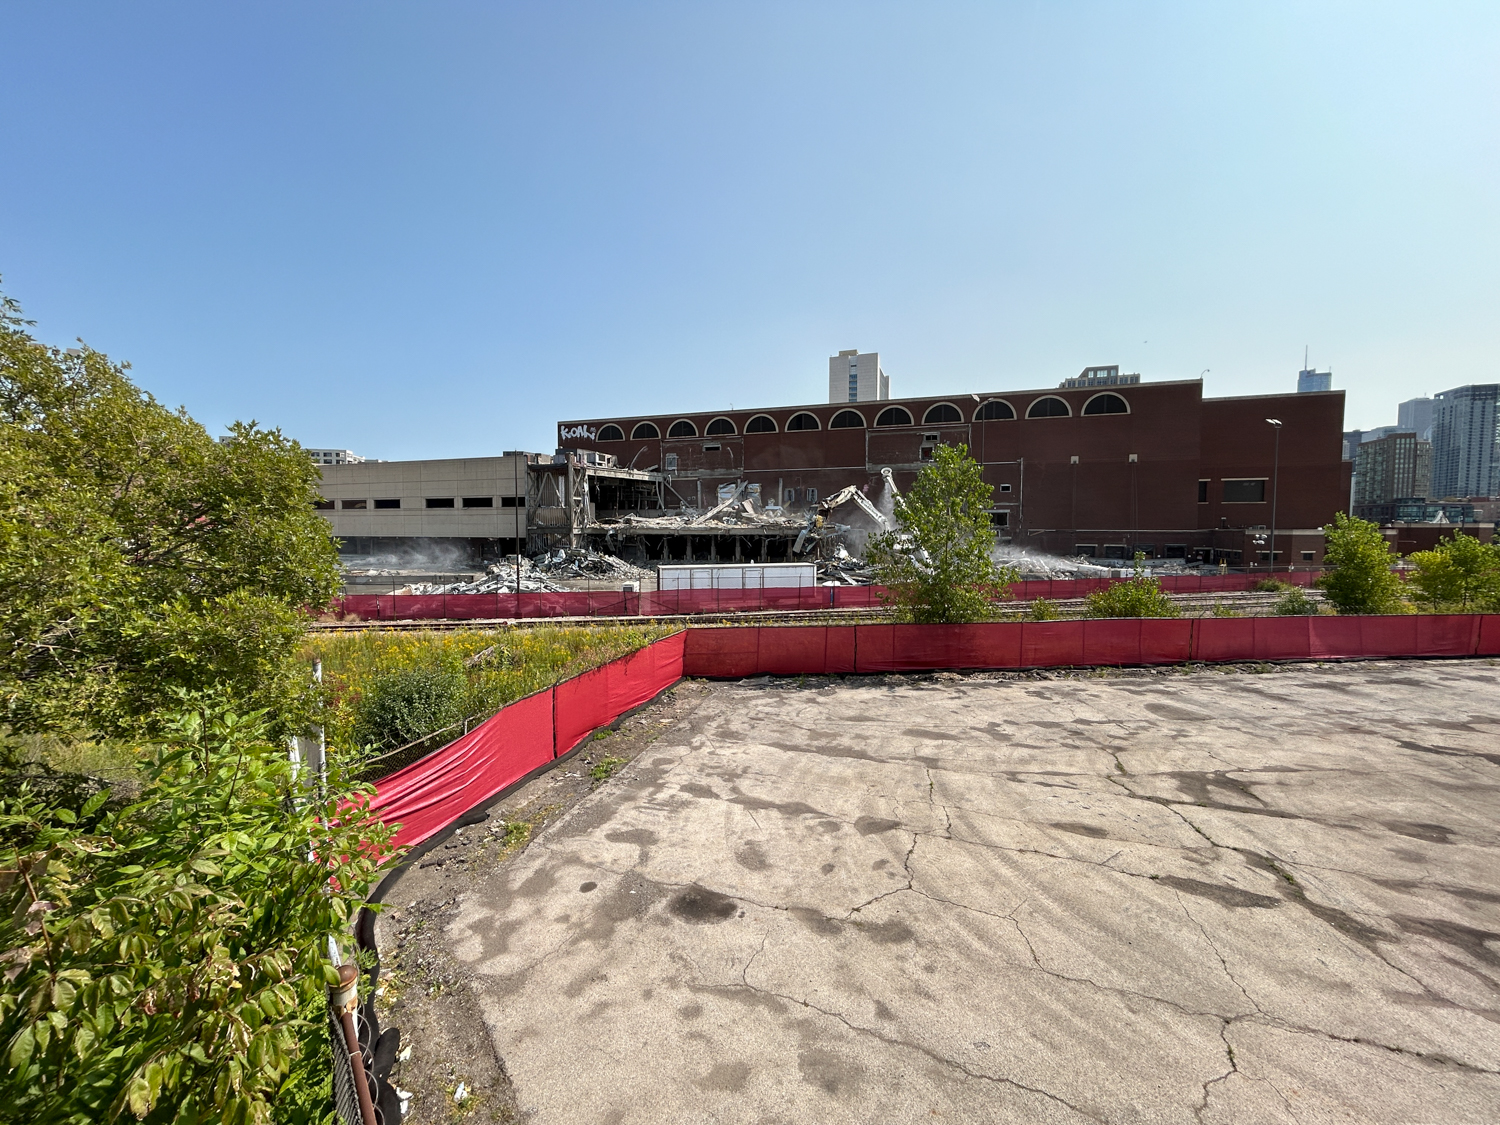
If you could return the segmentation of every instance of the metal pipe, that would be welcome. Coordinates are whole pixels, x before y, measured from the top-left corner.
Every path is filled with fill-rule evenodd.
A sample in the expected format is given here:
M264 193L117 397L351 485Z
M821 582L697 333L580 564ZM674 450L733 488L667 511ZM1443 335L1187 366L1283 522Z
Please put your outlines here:
M334 1003L344 1034L346 1048L350 1059L356 1093L363 1125L377 1125L377 1118L367 1079L355 1021L355 1011L358 1001L357 979L359 971L354 964L346 963L338 966L340 985L336 993L329 999Z

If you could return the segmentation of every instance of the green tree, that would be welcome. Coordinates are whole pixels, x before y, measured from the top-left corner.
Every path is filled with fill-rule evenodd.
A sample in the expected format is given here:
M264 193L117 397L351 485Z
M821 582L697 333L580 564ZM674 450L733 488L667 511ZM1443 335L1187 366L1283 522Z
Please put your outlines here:
M1103 618L1177 617L1181 614L1178 607L1161 589L1159 579L1146 572L1143 553L1136 553L1133 578L1114 583L1087 596L1085 603L1087 617Z
M1395 558L1376 523L1338 513L1332 523L1323 528L1325 539L1324 562L1332 570L1318 579L1317 585L1323 589L1328 600L1340 613L1366 614L1397 613L1403 609L1401 580L1391 571Z
M338 586L337 552L314 509L319 471L295 442L251 424L235 424L227 441L218 442L182 411L169 411L130 382L125 367L86 347L64 351L34 341L13 300L0 296L0 631L0 722L19 732L76 730L128 736L150 732L162 693L172 688L227 691L242 710L264 710L282 734L305 721L314 697L294 656L310 609L326 605Z
M1500 545L1483 543L1476 537L1464 534L1459 530L1451 537L1440 540L1433 550L1413 553L1409 558L1416 568L1407 581L1416 591L1418 600L1433 608L1453 608L1463 612L1500 610Z
M1309 616L1318 614L1318 604L1306 591L1298 587L1289 587L1273 604L1272 611L1275 616Z
M172 740L139 752L148 780L138 802L115 809L101 792L76 811L41 800L25 787L0 799L0 1003L0 1102L15 1121L86 1123L131 1116L151 1122L265 1122L298 1054L298 1041L327 1038L324 1026L307 1027L332 972L327 957L327 937L346 930L389 849L389 833L368 810L366 798L317 800L294 778L283 746L268 741L262 715L238 716L221 704L185 699L168 723Z
M981 466L969 457L966 445L937 445L933 462L922 469L910 490L894 502L896 530L871 537L866 558L873 567L877 581L886 587L886 600L904 619L920 623L951 623L984 620L994 616L993 603L1009 595L1008 585L1018 579L1015 569L998 565L993 557L994 535L988 510L993 489L983 481Z

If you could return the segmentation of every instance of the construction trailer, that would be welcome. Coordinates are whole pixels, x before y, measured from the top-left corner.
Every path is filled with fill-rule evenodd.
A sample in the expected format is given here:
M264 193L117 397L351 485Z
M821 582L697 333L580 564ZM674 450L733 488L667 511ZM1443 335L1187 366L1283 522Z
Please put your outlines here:
M774 564L662 566L658 568L658 591L694 590L784 589L810 587L817 585L817 568L815 562Z

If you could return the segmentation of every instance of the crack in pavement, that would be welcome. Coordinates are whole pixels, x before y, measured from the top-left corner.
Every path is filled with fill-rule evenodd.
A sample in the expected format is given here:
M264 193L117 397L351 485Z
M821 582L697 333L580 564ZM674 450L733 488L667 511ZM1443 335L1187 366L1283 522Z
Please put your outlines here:
M1035 1087L1008 1077L975 1071L958 1060L950 1058L927 1046L881 1033L878 1029L857 1024L840 1012L824 1008L808 1000L749 983L747 963L744 987L751 992L801 1006L837 1021L856 1034L868 1036L888 1046L909 1050L922 1055L940 1065L955 1070L971 1079L1003 1085L1050 1100L1089 1120L1103 1123L1108 1120L1075 1105L1061 1096L1039 1087Z

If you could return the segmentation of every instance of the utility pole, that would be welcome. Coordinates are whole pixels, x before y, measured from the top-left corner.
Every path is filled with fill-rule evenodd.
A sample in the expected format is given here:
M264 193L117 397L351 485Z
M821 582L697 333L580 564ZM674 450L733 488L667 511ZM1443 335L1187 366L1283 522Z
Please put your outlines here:
M1283 422L1277 419L1268 418L1264 420L1274 428L1275 440L1273 451L1272 506L1270 534L1270 547L1268 560L1270 574L1275 572L1275 554L1278 487L1279 483L1279 438Z
M520 460L522 455L518 450L514 455L514 486L516 492L514 512L515 516L515 542L516 558L515 563L516 615L519 620L521 614L520 594L521 590L521 546L524 529L524 513L521 506L524 496L520 482Z

